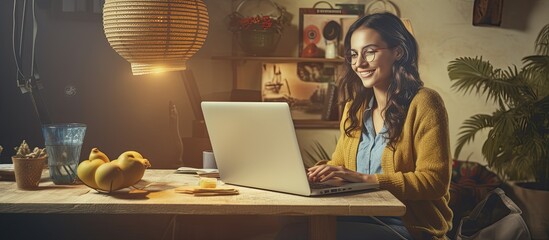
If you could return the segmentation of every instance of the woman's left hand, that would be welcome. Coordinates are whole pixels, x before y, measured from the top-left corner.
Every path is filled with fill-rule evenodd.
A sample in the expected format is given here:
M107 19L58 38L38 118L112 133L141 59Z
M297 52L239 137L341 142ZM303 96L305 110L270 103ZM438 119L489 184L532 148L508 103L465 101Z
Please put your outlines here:
M314 182L323 182L330 179L335 178L340 178L346 181L353 182L363 182L378 183L377 179L375 175L363 174L348 169L343 166L319 165L311 167L308 170L307 176L308 174L309 181Z

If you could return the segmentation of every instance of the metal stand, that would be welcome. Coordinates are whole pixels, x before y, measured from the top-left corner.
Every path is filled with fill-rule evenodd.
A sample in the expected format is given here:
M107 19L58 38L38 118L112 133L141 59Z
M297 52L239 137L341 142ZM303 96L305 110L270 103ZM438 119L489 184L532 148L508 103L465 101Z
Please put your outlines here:
M202 100L200 94L199 90L196 83L194 76L191 70L187 69L188 70L181 71L181 74L183 82L185 86L186 91L189 98L190 104L196 121L203 121L204 119L201 107L200 105Z

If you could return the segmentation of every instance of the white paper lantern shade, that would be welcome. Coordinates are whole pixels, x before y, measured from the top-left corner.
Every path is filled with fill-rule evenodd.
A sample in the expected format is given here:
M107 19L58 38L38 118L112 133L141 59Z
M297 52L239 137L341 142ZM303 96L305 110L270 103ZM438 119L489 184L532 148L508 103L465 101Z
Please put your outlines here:
M138 75L164 71L177 71L186 69L186 61L191 57L201 48L205 41L208 33L209 19L206 4L201 0L106 0L103 9L103 24L105 34L109 43L114 50L131 64L133 74Z

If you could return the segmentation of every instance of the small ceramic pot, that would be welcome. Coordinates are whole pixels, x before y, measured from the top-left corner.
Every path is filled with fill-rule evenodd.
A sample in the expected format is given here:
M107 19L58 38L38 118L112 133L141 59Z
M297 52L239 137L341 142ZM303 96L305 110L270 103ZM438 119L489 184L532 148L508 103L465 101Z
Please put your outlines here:
M36 158L20 158L13 156L12 159L14 166L15 176L16 182L18 189L27 190L37 189L41 178L42 172L45 166L48 157Z

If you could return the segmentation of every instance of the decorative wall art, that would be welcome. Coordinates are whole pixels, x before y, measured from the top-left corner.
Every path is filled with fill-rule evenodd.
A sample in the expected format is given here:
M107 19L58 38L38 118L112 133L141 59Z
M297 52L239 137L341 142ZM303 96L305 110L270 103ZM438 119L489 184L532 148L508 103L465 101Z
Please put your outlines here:
M336 9L334 8L311 8L299 8L299 53L300 57L327 58L336 58L342 55L344 32L352 22L356 21L364 12L351 8Z
M329 94L328 91L333 89L328 86L333 85L335 77L334 73L320 65L323 63L308 63L303 65L299 65L295 63L264 63L262 66L262 101L272 101L287 102L290 107L293 120L325 120L324 118Z
M501 24L503 4L503 0L474 0L473 21L473 26L500 26Z

